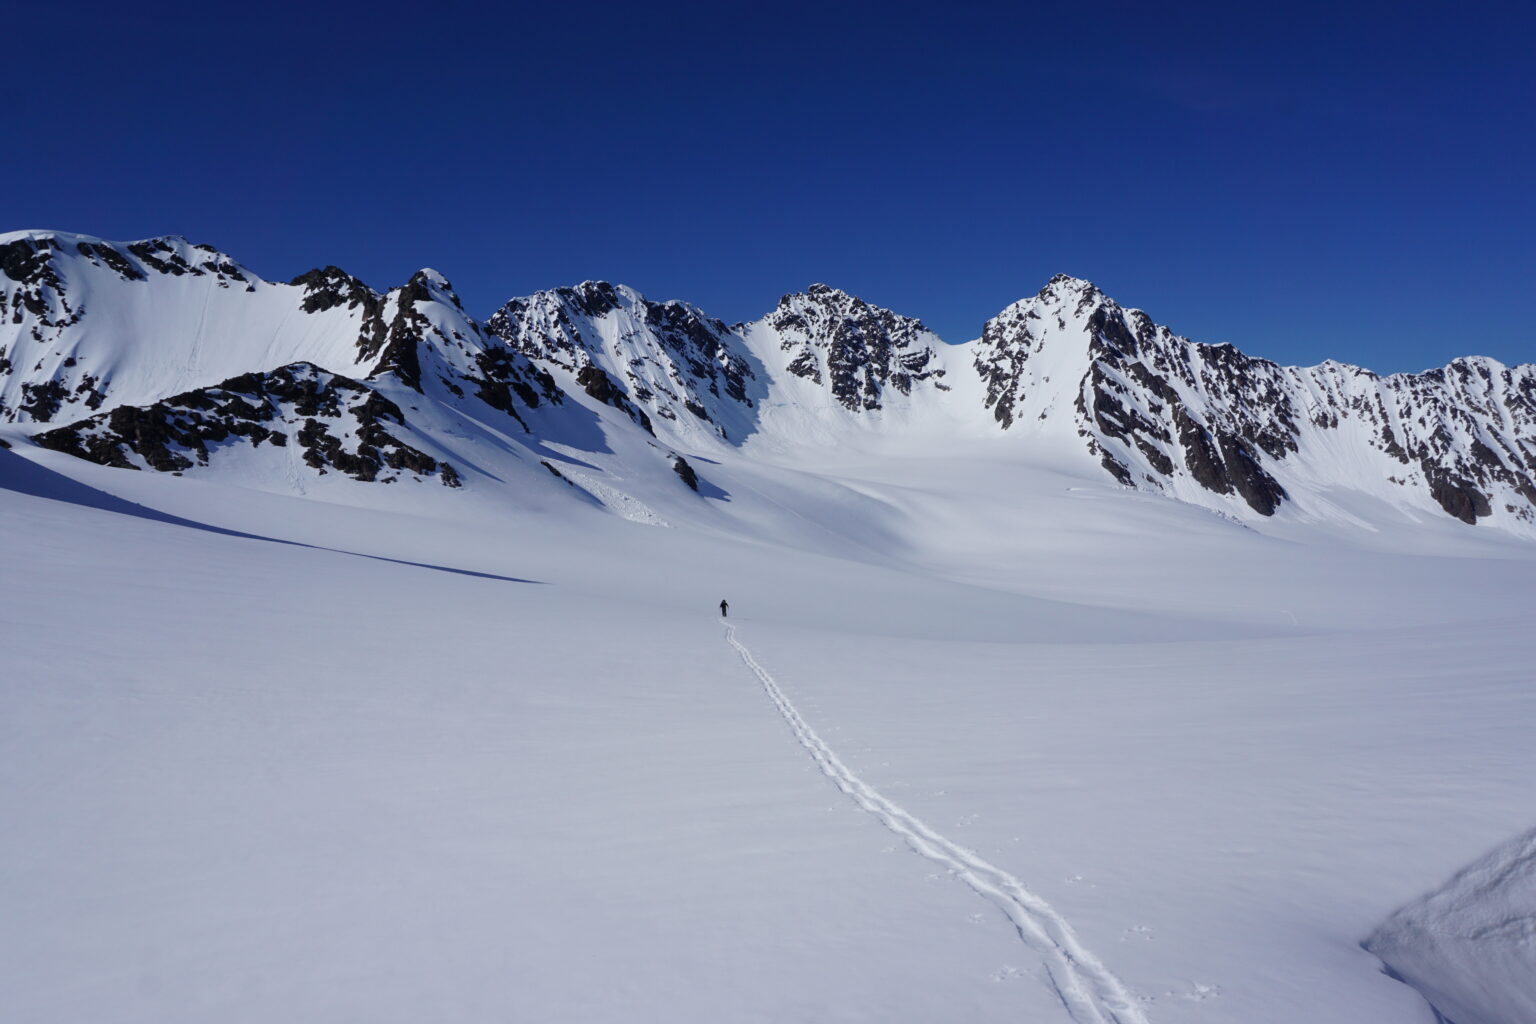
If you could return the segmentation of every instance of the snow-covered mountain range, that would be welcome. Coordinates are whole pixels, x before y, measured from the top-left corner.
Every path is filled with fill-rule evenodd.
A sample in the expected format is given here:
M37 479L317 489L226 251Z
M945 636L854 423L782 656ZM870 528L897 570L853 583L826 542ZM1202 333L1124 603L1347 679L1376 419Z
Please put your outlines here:
M511 300L483 321L467 313L446 278L430 269L381 294L334 266L270 283L219 251L172 236L125 244L58 232L26 231L0 235L0 422L6 434L105 465L167 472L248 474L252 487L303 490L315 477L334 473L369 483L434 482L453 488L511 484L524 499L594 501L627 515L656 505L658 480L677 491L661 504L724 496L709 486L707 464L757 457L792 463L796 449L917 438L1005 444L1016 452L1254 522L1279 515L1371 525L1372 517L1440 518L1536 533L1536 369L1472 356L1423 373L1384 376L1335 362L1299 369L1183 338L1081 280L1061 275L989 320L975 342L947 345L919 322L821 284L785 297L761 320L731 326L682 301L655 302L624 286L592 281Z
M1531 1020L1532 748L1536 509L1531 368L1467 358L1426 374L1383 376L1334 363L1295 369L1179 337L1082 280L1060 276L987 322L978 340L947 345L917 321L817 284L743 325L597 281L516 298L481 320L434 270L381 293L334 266L270 282L220 252L173 237L126 244L48 232L0 234L0 681L0 817L17 840L1 845L0 1003L16 1021L506 1020L793 1020L1224 1024L1273 1020L1525 1023Z

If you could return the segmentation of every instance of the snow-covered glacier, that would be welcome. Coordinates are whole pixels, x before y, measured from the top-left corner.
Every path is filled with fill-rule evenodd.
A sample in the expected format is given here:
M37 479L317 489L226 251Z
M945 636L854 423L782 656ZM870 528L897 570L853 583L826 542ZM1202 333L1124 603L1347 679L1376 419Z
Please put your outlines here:
M1421 374L1384 376L1337 364L1294 369L1181 338L1077 278L1058 277L985 323L977 340L948 345L918 321L823 284L764 302L765 316L739 325L611 283L587 282L512 299L482 318L432 269L382 291L333 266L270 282L221 251L170 237L130 243L34 230L0 237L0 720L0 1004L16 1022L509 1021L1025 1021L1070 1024L1237 1024L1504 1019L1532 998L1520 929L1527 846L1455 873L1532 825L1536 562L1531 520L1532 370L1469 357Z

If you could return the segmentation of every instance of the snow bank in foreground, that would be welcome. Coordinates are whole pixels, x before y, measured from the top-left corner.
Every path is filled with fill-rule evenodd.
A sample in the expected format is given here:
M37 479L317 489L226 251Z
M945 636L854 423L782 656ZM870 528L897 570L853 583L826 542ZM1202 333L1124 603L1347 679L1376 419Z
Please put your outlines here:
M1425 996L1443 1016L1458 1024L1525 1024L1536 1019L1536 833L1536 828L1502 845L1451 879L1443 888L1396 912L1364 945Z

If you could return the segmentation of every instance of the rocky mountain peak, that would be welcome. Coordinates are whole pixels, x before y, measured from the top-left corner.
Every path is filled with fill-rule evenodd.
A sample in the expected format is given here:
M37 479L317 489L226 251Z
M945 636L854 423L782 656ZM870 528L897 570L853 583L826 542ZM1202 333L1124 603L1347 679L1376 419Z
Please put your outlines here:
M1114 314L1122 311L1122 307L1112 298L1088 280L1058 274L1047 283L1035 297L1035 301L1041 306L1064 318L1070 319L1088 316L1097 310L1105 309Z
M24 284L38 283L45 275L53 273L50 263L57 242L51 235L33 232L14 232L0 237L0 271L10 280Z
M429 268L423 268L415 273L408 283L408 287L414 287L426 292L433 300L442 302L462 312L463 308L460 298L448 278L437 270Z
M1039 294L1061 293L1068 292L1081 294L1092 293L1103 294L1094 283L1089 280L1062 273L1057 273L1052 276L1041 290Z
M772 333L781 352L787 355L787 370L799 378L829 387L838 404L855 413L883 409L888 389L906 397L925 382L940 390L947 390L936 352L943 343L920 320L900 315L825 284L812 284L805 292L783 295L776 309L756 324Z
M791 303L798 297L807 296L820 301L827 302L851 301L856 302L863 301L847 292L822 283L813 283L800 293L790 293L781 298L780 305Z
M553 293L569 304L572 309L583 316L600 317L623 306L627 302L638 298L638 293L631 289L605 281L586 280L573 287L554 288Z
M315 313L342 306L355 309L377 301L382 297L358 279L333 265L322 268L313 269L292 279L289 284L304 289L301 307L305 313Z
M443 303L458 311L463 311L460 299L449 280L441 273L430 268L423 268L412 275L405 287L405 292L414 301L431 301Z
M821 283L813 283L801 292L787 293L780 298L777 308L782 310L814 307L845 314L869 310L895 317L899 315L869 303L855 294ZM912 318L899 317L904 321Z
M620 409L651 431L653 421L685 434L700 430L720 438L738 437L750 428L757 394L761 392L757 371L739 335L717 318L710 317L689 303L673 300L654 302L630 287L588 280L576 286L553 289L509 301L486 322L490 333L529 359L573 376L576 387L604 404Z
M71 303L66 293L70 267L77 264L107 270L124 281L147 281L151 275L202 277L211 275L220 287L251 287L253 276L232 259L211 246L190 244L183 236L169 235L129 243L111 243L90 236L50 231L32 230L0 234L0 275L11 283L4 290L15 293L37 317L50 322Z

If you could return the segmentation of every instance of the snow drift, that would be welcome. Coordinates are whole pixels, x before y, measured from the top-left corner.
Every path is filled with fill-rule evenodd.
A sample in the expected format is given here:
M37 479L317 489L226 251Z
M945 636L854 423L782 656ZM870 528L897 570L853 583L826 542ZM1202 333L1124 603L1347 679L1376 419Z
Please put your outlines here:
M1455 1024L1525 1024L1536 1019L1536 833L1536 828L1498 847L1456 875L1441 888L1396 912L1364 945L1398 976L1421 992L1440 1014Z

